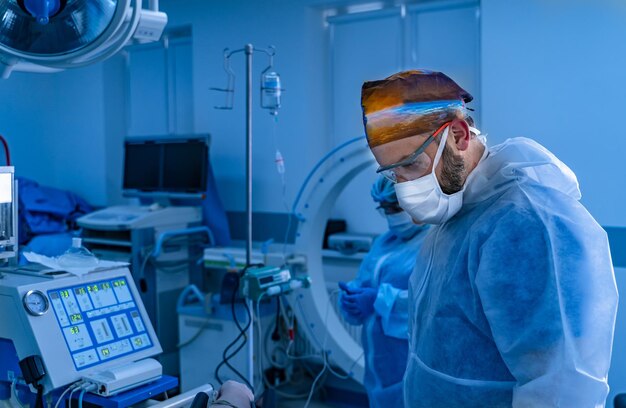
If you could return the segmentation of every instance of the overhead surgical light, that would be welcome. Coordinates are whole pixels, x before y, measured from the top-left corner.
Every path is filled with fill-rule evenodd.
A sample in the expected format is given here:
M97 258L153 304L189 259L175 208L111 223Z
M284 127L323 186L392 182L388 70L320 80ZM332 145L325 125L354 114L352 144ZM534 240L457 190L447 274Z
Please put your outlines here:
M142 9L142 0L0 0L0 72L5 79L14 70L43 72L52 70L79 67L101 61L115 54L131 41L146 42L159 40L167 21L167 14L158 11L158 0L150 0L148 9Z
M20 5L28 11L37 21L39 23L43 25L47 24L49 22L49 18L59 12L61 4L59 0L47 0L43 1L37 0L23 0Z

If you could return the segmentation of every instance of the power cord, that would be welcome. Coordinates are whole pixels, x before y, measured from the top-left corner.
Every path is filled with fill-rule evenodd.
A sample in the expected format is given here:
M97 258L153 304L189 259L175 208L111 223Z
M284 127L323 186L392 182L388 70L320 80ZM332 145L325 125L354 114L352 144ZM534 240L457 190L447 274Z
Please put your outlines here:
M259 352L256 354L259 356L258 367L259 372L258 373L262 382L259 386L260 387L256 392L256 398L260 398L261 395L262 385L274 391L277 395L291 399L307 398L308 393L300 394L294 394L282 391L276 386L269 382L265 375L265 371L263 367L263 359L262 357L266 350L264 343L267 339L267 334L271 333L268 329L266 335L263 335L261 319L260 306L261 301L266 294L262 294L256 303L256 317L257 329L259 340ZM278 334L278 315L277 319L275 332ZM280 302L280 296L276 299ZM280 311L280 305L276 310Z
M324 325L327 326L328 313L331 300L339 291L338 289L331 293L327 306L325 317ZM298 297L296 300L301 314L302 315L306 325L310 327L310 325L306 317L306 314ZM311 333L315 341L322 350L324 351L328 336L327 330L324 337L323 344L322 346L314 333ZM340 374L335 371L329 364L328 368L331 373L337 377L343 379L347 379L351 377L349 374ZM355 359L350 367L350 371L363 357L365 352L363 352ZM325 352L322 352L321 357L325 359L327 356ZM320 357L319 355L316 357Z
M184 342L180 343L179 342L176 346L179 350L185 347L186 347L198 339L209 325L209 321L210 320L206 319L205 320L194 335L190 338Z
M3 135L0 135L0 142L2 143L5 152L6 166L12 166L11 161L10 152L8 144L6 140Z
M294 339L291 339L287 349L287 357L294 360L302 359L317 358L321 357L323 364L322 370L318 373L313 382L304 408L307 408L309 405L317 384L327 371L337 377L343 379L347 379L351 377L349 374L341 374L336 372L331 366L328 359L328 354L326 351L326 347L328 336L328 331L326 331L322 342L312 333L313 339L322 352L303 356L299 356L291 355L289 352L294 343ZM295 299L306 325L309 325L306 318L306 314L298 298ZM330 309L331 297L330 297L325 310L324 325L327 326L328 315ZM358 362L363 357L363 353L354 360L350 368L351 370ZM287 314L283 311L284 315Z
M82 408L84 396L86 392L96 391L98 385L88 381L81 380L71 385L67 388L64 391L58 398L54 408L58 408L63 400L63 398L69 390L68 402L67 407L71 408L73 397L76 391L80 390L78 401L79 408Z
M225 365L233 370L235 374L245 382L249 387L249 381L237 370L229 364L229 360L237 354L245 345L247 341L246 331L251 323L250 317L246 326L242 328L237 317L235 306L236 306L236 297L239 289L240 281L240 276L238 276L231 298L231 314L236 325L239 331L239 333L235 339L227 346L223 352L223 360L216 368L216 378L221 385L223 383L219 375L220 368ZM230 351L241 338L243 341L233 352L229 354ZM248 311L247 307L245 311Z
M79 408L83 408L83 399L86 392L95 391L93 390L97 389L97 385L89 382L82 385L82 389L80 393L78 402Z
M306 402L303 408L308 408L315 389L317 383L329 367L327 356L326 347L326 343L328 336L328 330L325 334L322 350L323 360L323 367L322 369L314 380L311 386L311 389ZM327 326L327 322L328 314L330 307L330 298L326 308L325 317L325 326Z
M83 388L80 393L78 401L79 408L83 408L83 402L84 394L86 393L86 389L84 388Z
M239 288L241 276L242 277L247 269L246 267L243 272L242 272L236 285L237 289L234 293L231 299L231 312L234 320L240 332L239 338L243 338L243 342L226 358L225 363L228 368L229 368L240 378L247 384L252 391L253 388L251 383L234 367L230 363L230 359L240 352L244 347L247 344L248 338L246 333L252 323L252 315L250 310L247 304L244 299L243 305L246 311L247 317L247 323L245 327L241 327L239 323L235 308L235 299Z
M34 384L34 385L37 391L36 398L35 408L43 408L44 406L43 400L44 386L39 383Z
M74 392L78 389L81 388L82 385L84 385L84 382L81 382L80 385L72 389L69 395L68 400L68 408L71 408L71 405L73 397Z
M251 389L253 388L249 381L234 367L228 361L241 351L247 342L247 336L246 332L252 323L252 315L245 300L243 303L248 319L245 327L242 327L237 316L235 307L236 303L236 297L238 293L241 279L249 268L255 266L263 266L258 264L254 264L252 265L247 265L239 274L231 298L231 313L234 321L239 331L238 335L224 350L222 356L222 360L215 370L215 377L220 384L224 384L219 374L220 369L225 365L229 368ZM244 341L233 351L229 354L230 351L241 338Z
M57 401L54 406L54 408L59 408L59 407L64 396L70 391L80 387L83 383L82 381L72 384L66 388L57 400Z

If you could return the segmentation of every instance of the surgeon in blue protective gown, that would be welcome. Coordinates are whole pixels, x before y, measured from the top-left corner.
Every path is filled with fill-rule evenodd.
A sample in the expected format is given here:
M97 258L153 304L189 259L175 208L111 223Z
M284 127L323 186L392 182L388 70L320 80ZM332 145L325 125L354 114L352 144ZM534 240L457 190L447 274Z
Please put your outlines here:
M377 238L371 250L363 260L356 279L346 284L341 283L340 309L344 318L352 325L363 325L362 338L365 361L364 385L367 391L371 407L403 407L402 381L408 358L407 326L408 322L408 306L407 302L409 277L413 270L416 256L428 229L428 225L418 225L413 222L410 216L399 207L393 184L383 176L372 186L371 195L384 213L390 230Z
M468 116L466 105L473 97L443 73L422 70L402 72L383 80L363 84L362 103L368 142L380 166L378 171L394 181L399 203L414 219L434 225L423 243L409 287L409 361L404 379L405 406L417 407L603 407L608 393L608 377L618 297L606 233L580 203L581 194L575 174L549 151L531 139L515 138L489 148Z

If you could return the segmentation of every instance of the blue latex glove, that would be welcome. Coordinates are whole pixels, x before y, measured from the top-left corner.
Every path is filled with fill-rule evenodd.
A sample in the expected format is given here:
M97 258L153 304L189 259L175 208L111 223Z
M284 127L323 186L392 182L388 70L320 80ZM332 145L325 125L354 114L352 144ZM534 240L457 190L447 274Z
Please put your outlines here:
M377 295L377 290L373 288L369 287L354 288L354 289L349 288L344 284L340 283L340 286L345 293L341 296L341 307L347 314L356 319L365 319L374 313L374 305Z
M362 324L364 319L360 315L350 304L346 303L344 298L349 294L353 294L353 289L344 282L339 282L338 284L342 292L339 299L339 305L348 322L353 325Z
M339 283L338 281L338 286L339 286L341 290L348 294L352 292L352 289L344 282L340 281Z

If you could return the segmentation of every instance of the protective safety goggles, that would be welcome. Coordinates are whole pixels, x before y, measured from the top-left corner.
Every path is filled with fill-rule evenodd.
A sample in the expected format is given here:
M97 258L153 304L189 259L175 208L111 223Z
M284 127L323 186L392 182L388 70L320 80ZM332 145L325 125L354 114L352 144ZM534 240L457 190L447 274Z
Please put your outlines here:
M376 171L376 173L380 173L392 182L396 184L399 176L407 180L414 180L427 174L430 167L431 161L430 157L425 152L426 149L435 139L451 122L447 122L442 125L430 136L426 140L416 151L404 159L396 163L384 166L380 166Z

